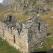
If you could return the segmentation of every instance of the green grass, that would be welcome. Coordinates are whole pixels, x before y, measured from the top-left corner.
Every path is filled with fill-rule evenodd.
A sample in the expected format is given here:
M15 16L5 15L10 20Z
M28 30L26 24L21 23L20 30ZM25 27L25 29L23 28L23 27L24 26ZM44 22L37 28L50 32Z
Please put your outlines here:
M9 45L8 43L0 38L0 53L20 53L20 51L15 49L16 48L14 48L10 46Z

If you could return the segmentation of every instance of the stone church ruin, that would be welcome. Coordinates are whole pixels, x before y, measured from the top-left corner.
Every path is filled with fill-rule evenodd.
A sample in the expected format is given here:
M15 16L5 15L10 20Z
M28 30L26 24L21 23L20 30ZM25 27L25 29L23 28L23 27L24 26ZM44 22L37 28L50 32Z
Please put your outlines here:
M2 31L1 35L3 33L3 37L2 38L5 39L8 43L21 51L21 53L30 53L33 52L35 48L40 48L42 46L42 42L44 42L44 41L47 38L47 24L38 17L36 16L34 16L26 21L25 23L19 22L19 21L18 22L15 16L9 15L5 17L5 19L3 21L2 25L0 27L1 28L1 31L0 32ZM3 27L2 26L3 26ZM2 29L3 29L3 30Z
M11 45L15 47L15 48L20 50L21 52L22 53L30 53L34 51L34 49L42 47L42 43L44 42L47 37L47 23L45 23L39 16L35 16L38 15L36 14L40 12L39 11L41 8L40 14L41 12L42 14L43 10L46 11L41 7L39 8L39 6L35 7L37 6L33 5L37 2L38 2L38 0L34 1L36 0L15 0L17 1L13 0L14 1L10 0L9 2L8 0L9 4L7 3L8 4L4 3L6 4L5 9L7 9L3 11L5 12L1 13L2 14L1 18L3 15L3 19L1 23L0 21L0 32L2 36L1 35L2 39L4 39ZM23 16L21 15L25 15L30 16L28 18L30 19L28 19L24 22L22 22L16 18L20 17L20 15ZM11 4L10 5L11 2L13 3ZM25 19L25 16L24 17Z

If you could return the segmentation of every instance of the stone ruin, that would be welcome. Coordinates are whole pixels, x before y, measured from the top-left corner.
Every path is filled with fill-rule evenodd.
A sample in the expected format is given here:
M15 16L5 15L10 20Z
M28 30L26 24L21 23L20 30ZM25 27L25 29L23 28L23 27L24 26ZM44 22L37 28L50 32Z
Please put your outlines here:
M9 15L4 18L6 20L2 20L5 21L3 22L7 24L7 26L11 28L11 27L15 27L16 25L16 20L14 16Z
M26 41L24 42L24 43L21 43L24 44L23 48L21 49L23 51L23 53L30 53L30 52L33 52L35 48L40 48L42 46L42 42L44 42L45 39L47 38L47 24L38 17L33 16L32 18L28 19L25 23L17 22L16 18L12 16L7 16L7 18L4 20L4 23L8 26L8 28L10 28L12 30L12 26L14 29L16 28L18 34L17 35L20 36L18 37L19 38L21 37L22 40ZM14 44L16 41L14 40ZM25 45L25 49L23 49ZM25 34L23 35L23 34ZM14 37L15 38L15 36ZM27 42L25 43L25 42ZM22 41L21 41L22 42ZM26 45L27 45L27 46ZM25 49L26 49L26 50Z

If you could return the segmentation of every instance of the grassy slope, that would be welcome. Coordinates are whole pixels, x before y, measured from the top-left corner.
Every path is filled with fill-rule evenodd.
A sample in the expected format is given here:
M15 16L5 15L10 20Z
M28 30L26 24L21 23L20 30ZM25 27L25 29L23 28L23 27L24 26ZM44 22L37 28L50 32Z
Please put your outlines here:
M15 11L10 11L12 12L8 11L0 11L0 20L3 20L4 16L11 15L15 16L19 22L19 19L21 21L25 21L26 19L27 17L28 19L28 16L23 14L23 11L22 10L19 10Z
M14 48L10 46L9 45L8 43L0 38L0 53L21 53Z

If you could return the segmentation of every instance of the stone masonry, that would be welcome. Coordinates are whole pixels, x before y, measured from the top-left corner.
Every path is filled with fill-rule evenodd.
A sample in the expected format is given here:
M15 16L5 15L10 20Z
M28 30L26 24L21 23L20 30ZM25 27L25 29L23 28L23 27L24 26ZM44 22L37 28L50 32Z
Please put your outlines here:
M47 24L41 20L39 17L35 17L35 16L26 21L25 23L17 22L15 20L17 19L14 19L14 17L10 16L11 18L7 19L4 22L0 22L0 33L1 34L0 37L1 37L6 40L10 45L14 46L16 49L19 49L21 51L21 53L30 53L30 52L33 52L34 49L37 48L41 47L41 43L44 42L44 39L46 39L47 36ZM12 21L13 19L14 21ZM8 17L7 17L8 18ZM12 18L12 19L11 18ZM7 21L7 22L6 22Z

